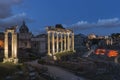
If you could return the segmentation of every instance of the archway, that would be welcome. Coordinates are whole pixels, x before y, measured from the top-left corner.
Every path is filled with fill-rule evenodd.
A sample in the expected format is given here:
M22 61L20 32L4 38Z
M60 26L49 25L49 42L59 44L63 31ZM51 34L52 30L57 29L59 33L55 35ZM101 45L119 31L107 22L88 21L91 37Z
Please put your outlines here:
M4 40L4 56L3 63L7 62L11 62L16 63L18 62L17 53L17 38L16 27L10 27L12 28L7 28L4 34L5 35ZM8 38L10 33L11 37L11 41L9 42L9 38ZM9 50L11 51L11 57L10 55L9 57L9 52L10 54ZM11 42L11 46L10 47L9 46L9 45ZM8 48L10 48L11 47L11 50Z

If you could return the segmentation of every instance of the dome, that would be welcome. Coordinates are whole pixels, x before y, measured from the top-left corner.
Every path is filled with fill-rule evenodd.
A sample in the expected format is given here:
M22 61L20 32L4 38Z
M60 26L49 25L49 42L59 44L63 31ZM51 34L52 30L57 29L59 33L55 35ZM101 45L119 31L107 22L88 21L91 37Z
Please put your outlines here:
M23 23L19 30L20 33L28 33L29 31L29 30L24 21L23 22Z

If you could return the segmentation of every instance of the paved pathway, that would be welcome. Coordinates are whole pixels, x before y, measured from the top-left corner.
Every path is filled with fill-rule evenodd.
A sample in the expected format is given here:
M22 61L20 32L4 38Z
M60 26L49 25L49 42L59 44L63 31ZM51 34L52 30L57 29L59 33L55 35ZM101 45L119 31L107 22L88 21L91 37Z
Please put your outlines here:
M87 80L85 79L84 79L75 75L74 74L63 69L55 66L43 65L48 68L48 73L50 73L50 74L55 76L59 79L56 80L60 79L58 80ZM29 62L31 65L39 67L40 66L42 66L36 62L38 61L32 61L34 62Z
M48 67L48 71L50 74L54 74L55 76L60 78L60 80L86 80L82 78L77 76L72 73L62 69L63 68L61 68L54 66L47 66L49 65L45 66Z

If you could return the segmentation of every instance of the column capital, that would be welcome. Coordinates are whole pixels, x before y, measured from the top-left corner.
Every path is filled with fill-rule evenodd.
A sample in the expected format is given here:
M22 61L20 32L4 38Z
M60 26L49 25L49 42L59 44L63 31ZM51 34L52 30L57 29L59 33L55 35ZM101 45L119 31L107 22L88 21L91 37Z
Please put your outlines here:
M63 32L58 32L61 34L63 34Z
M60 34L60 32L56 32L56 34Z
M71 32L67 32L68 36L70 33Z
M55 33L55 31L51 31L51 33Z
M47 31L47 33L50 33L52 31Z

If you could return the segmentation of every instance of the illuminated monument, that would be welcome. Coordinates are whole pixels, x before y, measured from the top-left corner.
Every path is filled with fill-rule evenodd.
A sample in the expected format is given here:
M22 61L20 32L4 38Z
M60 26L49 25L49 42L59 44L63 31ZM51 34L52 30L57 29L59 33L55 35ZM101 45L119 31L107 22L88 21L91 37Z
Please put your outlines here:
M74 34L72 30L63 28L62 25L58 24L58 25L55 26L57 27L47 27L48 39L48 55L53 57L54 58L56 57L54 56L55 54L64 52L73 51L74 53Z
M7 28L4 34L4 38L5 36L4 41L4 56L3 63L7 62L18 63L17 52L17 38L16 27L10 27L12 28ZM8 38L9 36L7 35L11 34L11 39L12 37L11 42L11 50L12 48L11 52L11 56L10 57L8 56L9 54L8 55L9 51L9 45L8 47L9 43L8 45L9 39Z

